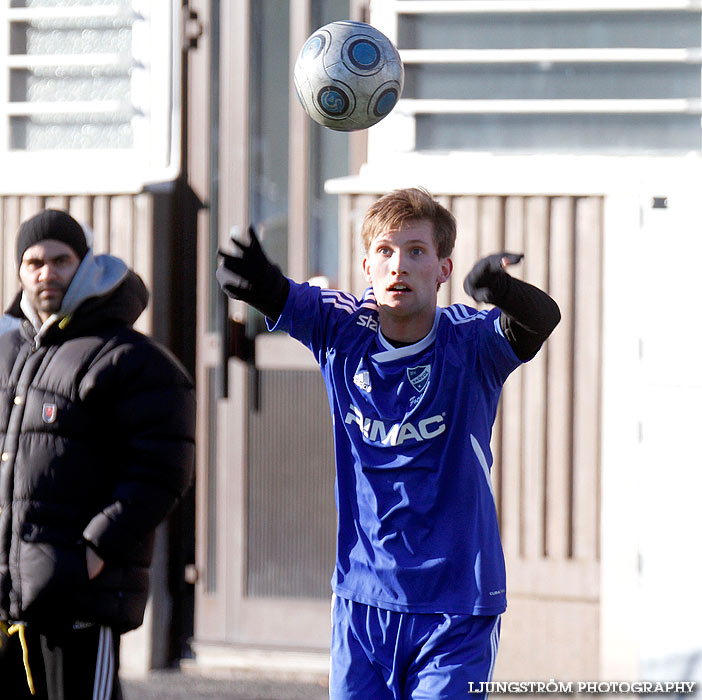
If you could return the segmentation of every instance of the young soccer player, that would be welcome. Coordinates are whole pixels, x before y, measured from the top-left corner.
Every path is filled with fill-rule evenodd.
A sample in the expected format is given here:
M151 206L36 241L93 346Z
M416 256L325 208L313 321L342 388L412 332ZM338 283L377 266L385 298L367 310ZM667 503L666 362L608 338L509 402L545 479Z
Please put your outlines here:
M461 304L437 308L437 290L450 277L456 230L455 217L424 190L412 188L390 192L370 207L361 228L366 251L362 266L370 287L359 300L347 293L317 288L286 279L265 257L252 229L250 244L234 241L241 255L225 254L216 276L227 295L246 301L266 314L270 330L283 330L309 347L319 362L329 395L335 442L338 521L337 558L332 584L334 593L330 699L335 700L433 700L468 697L468 689L491 678L499 639L500 615L506 609L505 569L490 478L490 438L501 388L508 375L522 362L532 358L561 318L557 305L546 293L507 274L504 268L521 260L521 255L496 254L478 261L463 285L472 298L496 305L481 312Z

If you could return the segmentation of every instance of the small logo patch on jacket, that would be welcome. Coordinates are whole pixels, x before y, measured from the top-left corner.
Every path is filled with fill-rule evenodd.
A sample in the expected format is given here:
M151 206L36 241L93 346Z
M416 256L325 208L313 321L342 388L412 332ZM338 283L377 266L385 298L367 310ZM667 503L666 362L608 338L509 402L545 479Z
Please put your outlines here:
M49 424L55 422L57 414L57 408L56 404L52 403L44 403L42 410L42 418L44 422Z

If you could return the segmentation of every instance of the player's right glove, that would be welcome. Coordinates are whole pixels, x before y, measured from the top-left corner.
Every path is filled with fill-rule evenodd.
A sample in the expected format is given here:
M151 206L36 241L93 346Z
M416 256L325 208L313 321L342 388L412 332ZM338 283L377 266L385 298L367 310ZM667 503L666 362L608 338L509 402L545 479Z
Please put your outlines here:
M258 240L254 228L250 226L248 230L250 241L247 246L232 234L231 241L238 249L239 255L226 252L220 248L217 253L223 258L216 272L216 277L222 289L229 297L244 301L275 321L280 315L286 302L289 290L289 282L278 266L268 260Z

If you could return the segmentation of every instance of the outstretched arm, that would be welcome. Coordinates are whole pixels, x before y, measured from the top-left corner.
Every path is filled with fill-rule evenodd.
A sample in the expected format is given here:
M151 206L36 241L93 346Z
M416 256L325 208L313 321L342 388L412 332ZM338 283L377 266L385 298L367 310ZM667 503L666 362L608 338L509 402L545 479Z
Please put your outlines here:
M464 290L477 301L493 304L501 310L501 326L517 357L524 362L531 359L538 351L560 320L560 311L555 301L546 293L534 286L510 276L505 270L507 266L521 262L523 254L500 253L483 258L477 262L464 281Z
M285 305L289 291L289 283L278 267L269 261L262 249L253 227L248 228L250 243L246 244L232 236L231 241L238 249L238 254L231 254L219 248L218 253L223 259L216 272L216 277L223 291L231 298L242 300L260 311L274 322L278 319Z

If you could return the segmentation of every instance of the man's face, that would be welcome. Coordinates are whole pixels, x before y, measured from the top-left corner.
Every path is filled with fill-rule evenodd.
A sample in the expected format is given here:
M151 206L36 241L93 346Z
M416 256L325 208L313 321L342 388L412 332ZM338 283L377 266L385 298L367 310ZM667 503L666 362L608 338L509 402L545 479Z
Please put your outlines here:
M49 239L31 246L24 252L19 270L19 279L26 296L42 322L46 321L51 315L60 309L66 292L81 261L75 251L68 245L59 241Z
M400 229L383 232L373 239L367 254L363 261L363 267L367 279L372 285L376 299L381 311L381 327L384 316L406 324L416 322L418 328L424 329L428 323L427 333L433 323L437 299L438 287L450 277L453 262L448 258L439 258L433 238L433 224L426 220L408 221Z

